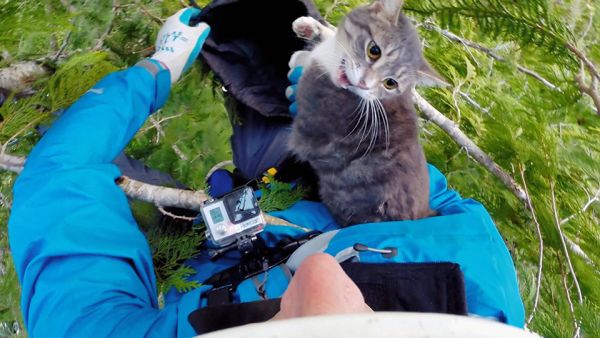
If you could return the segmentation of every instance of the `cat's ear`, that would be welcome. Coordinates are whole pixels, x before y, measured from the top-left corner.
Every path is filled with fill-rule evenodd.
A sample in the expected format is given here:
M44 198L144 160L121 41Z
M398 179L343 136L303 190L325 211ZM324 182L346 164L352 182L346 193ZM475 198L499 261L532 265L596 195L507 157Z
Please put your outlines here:
M423 59L419 68L417 72L418 76L417 82L417 86L438 87L447 87L451 85L424 59Z
M400 15L404 1L405 0L374 0L373 6L379 11L379 14L383 15L387 19L396 24Z

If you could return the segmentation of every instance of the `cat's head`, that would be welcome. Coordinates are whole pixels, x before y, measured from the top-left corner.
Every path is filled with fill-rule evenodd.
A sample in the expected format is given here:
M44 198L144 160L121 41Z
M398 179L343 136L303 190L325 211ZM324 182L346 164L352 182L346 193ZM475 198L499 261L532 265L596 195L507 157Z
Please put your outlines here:
M428 85L445 85L444 81L423 57L421 43L416 31L409 18L402 13L403 0L376 0L372 3L356 9L350 12L339 25L336 35L335 55L333 59L339 64L335 74L331 74L335 84L348 89L365 98L374 97L384 99L401 94L419 84Z

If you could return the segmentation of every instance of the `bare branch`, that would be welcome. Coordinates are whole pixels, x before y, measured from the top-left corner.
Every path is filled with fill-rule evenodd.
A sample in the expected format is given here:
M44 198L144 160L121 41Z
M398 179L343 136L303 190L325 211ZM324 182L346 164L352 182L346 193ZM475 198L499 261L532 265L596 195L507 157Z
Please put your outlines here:
M200 210L203 202L209 199L208 195L202 191L198 191L184 190L172 188L151 185L122 176L117 182L127 195L132 198L143 201L148 202L161 207L166 207L170 206L183 208L193 210Z
M37 63L32 61L27 61L23 62L18 62L10 65L10 66L0 69L0 88L2 88L12 92L20 92L28 88L33 81L47 73L47 71L44 67Z
M436 31L452 41L460 43L467 47L477 50L486 54L497 61L504 62L508 62L506 58L498 54L491 49L457 35L447 30L444 30L430 22L426 22L422 24L426 29ZM515 65L518 70L523 73L534 78L545 86L552 90L562 91L560 88L536 72L516 63Z
M555 224L560 235L562 245L565 255L569 270L572 276L574 283L576 287L579 304L583 304L583 297L581 289L574 269L572 264L567 246L565 241L565 237L561 228L556 203L554 186L554 182L551 183L551 188L552 208L554 216Z
M25 158L23 157L14 156L5 154L0 154L0 169L1 169L17 173L20 173L22 170L25 162Z
M536 311L539 304L541 284L542 279L544 243L541 228L534 209L532 201L530 197L525 178L524 174L525 170L522 166L519 169L522 181L526 194L526 205L530 211L532 215L533 220L536 227L536 233L538 237L539 245L538 271L537 275L536 290L533 307L530 315L527 320L527 326L531 323L534 317Z
M585 66L589 71L592 76L593 77L599 80L600 80L600 74L592 61L588 58L584 52L578 49L575 45L571 43L567 43L566 46Z
M598 92L598 78L592 76L591 81L589 85L585 83L585 68L583 63L581 63L581 68L578 74L576 75L575 80L579 88L582 93L588 95L592 100L594 104L596 112L600 117L600 92Z
M512 177L508 174L497 164L482 150L470 139L464 134L454 122L445 116L422 97L414 89L413 94L413 98L416 104L426 117L428 119L433 122L441 128L460 146L465 148L469 155L471 155L475 160L503 182L506 187L510 189L517 198L523 202L527 201L527 195Z

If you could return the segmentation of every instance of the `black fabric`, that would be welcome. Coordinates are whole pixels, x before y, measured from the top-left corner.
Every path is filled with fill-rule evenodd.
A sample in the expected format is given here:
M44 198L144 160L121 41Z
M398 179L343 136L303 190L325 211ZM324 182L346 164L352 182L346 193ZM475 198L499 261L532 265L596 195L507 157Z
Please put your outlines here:
M285 96L285 89L289 84L287 77L289 59L294 52L306 48L306 42L296 37L292 30L292 23L297 17L309 15L324 22L314 4L309 0L215 0L204 7L198 20L208 23L211 27L211 32L204 45L200 57L203 62L214 74L225 89L226 110L230 113L233 130L231 140L234 164L247 181L260 177L269 168L278 166L290 157L287 146L292 120L288 107L290 103ZM312 175L310 168L301 172L295 171L286 177L291 180Z
M254 323L263 322L273 317L280 310L280 298L262 301L234 304L224 306L206 307L193 312L189 315L188 320L194 329L198 334L207 333L232 327Z
M390 263L385 264L349 263L340 264L344 270L359 288L365 298L365 302L375 311L431 312L463 315L467 313L466 300L463 275L458 264L450 263L425 263L403 264Z
M368 305L375 311L431 312L463 315L467 314L463 275L458 264L450 263L394 263L384 264L362 263L348 263L340 264L346 273L360 289ZM237 304L225 304L218 302L219 306L210 306L194 311L189 315L188 320L196 332L200 334L242 325L266 321L271 318L279 311L280 299Z

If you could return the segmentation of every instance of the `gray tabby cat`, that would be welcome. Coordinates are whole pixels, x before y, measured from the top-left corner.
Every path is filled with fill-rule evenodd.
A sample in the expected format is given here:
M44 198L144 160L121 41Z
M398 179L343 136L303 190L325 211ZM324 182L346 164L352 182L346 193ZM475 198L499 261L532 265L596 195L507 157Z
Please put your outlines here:
M372 4L356 8L343 19L336 32L309 17L302 17L294 22L293 29L300 37L323 40L310 52L299 52L292 57L291 66L305 64L305 70L298 86L297 95L298 114L293 123L290 148L299 158L310 163L319 177L319 194L339 224L344 226L361 223L424 218L436 214L429 207L429 180L425 157L418 139L418 122L412 99L412 90L416 84L444 84L439 76L424 59L419 38L411 22L401 11L402 0L376 0Z

